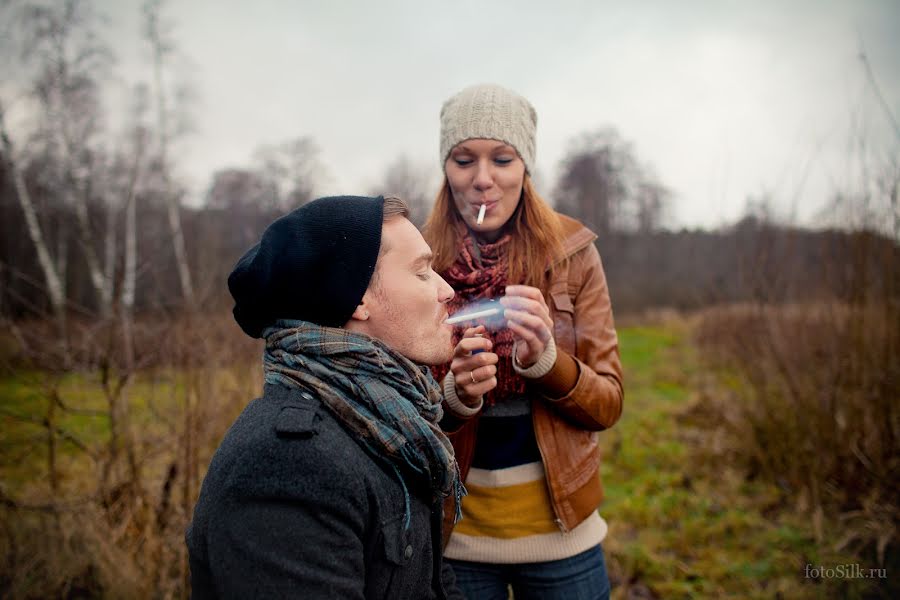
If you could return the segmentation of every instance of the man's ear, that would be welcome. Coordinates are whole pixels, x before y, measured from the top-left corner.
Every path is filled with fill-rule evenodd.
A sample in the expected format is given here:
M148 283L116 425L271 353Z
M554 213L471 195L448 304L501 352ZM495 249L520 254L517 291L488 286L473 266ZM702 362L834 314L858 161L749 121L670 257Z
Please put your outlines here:
M366 307L365 298L364 298L362 303L357 306L351 316L351 320L366 321L369 319L370 315L369 311Z

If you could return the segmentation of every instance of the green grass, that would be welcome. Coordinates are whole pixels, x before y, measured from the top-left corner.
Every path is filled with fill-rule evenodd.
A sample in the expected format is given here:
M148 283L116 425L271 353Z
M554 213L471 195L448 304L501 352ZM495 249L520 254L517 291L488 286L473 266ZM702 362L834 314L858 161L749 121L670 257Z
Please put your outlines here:
M3 400L0 418L0 474L5 485L15 491L30 484L45 485L48 471L47 427L42 424L50 415L49 409L54 392L69 411L55 404L52 414L57 429L67 435L58 438L57 457L60 472L76 487L79 476L94 466L89 459L68 436L77 441L92 452L98 453L110 440L110 420L108 416L108 401L99 377L94 374L69 373L63 376L37 372L21 372L0 380L0 396ZM184 393L184 385L178 378L146 374L127 386L125 392L131 416L131 427L145 437L165 430L166 424L158 414L172 415L179 399Z
M55 392L69 411L56 406L53 412L56 427L98 455L104 452L111 436L108 395L97 373L71 373L60 376L46 373L21 371L0 380L0 480L7 490L15 492L30 487L46 488L48 473L47 427L43 423L48 416L48 408ZM254 377L241 378L241 374L228 369L183 371L161 369L139 374L124 388L122 404L128 404L130 432L139 445L157 446L161 439L173 437L182 425L180 419L189 395L194 399L198 391L220 403L210 409L233 412L236 399L243 403L256 391L249 388L259 384ZM68 489L78 488L78 480L93 479L84 476L97 466L77 445L62 436L57 439L57 458L59 470L71 485Z
M801 598L860 597L862 581L815 581L804 578L805 564L830 566L861 561L815 541L809 520L788 510L776 486L757 481L748 482L724 465L711 465L691 446L691 435L703 435L684 418L695 399L692 389L699 366L685 324L672 324L663 326L620 328L620 346L625 374L625 405L622 417L615 427L600 435L604 454L601 470L606 496L600 511L611 527L604 545L609 556L611 578L616 582L613 598L628 598L630 592L645 588L658 598Z
M835 540L816 542L809 517L796 513L775 485L759 480L749 481L726 464L714 464L699 452L695 441L711 434L690 416L702 396L695 391L701 370L685 323L621 328L618 333L625 372L625 408L616 426L600 435L604 455L601 470L606 496L601 512L611 527L604 543L615 597L698 598L861 598L864 580L807 580L804 576L805 565L832 567L859 562L864 569L877 566L833 549ZM210 407L209 416L219 413L224 424L259 390L258 367L230 371L194 372L189 384L186 372L161 371L141 374L127 389L136 434L146 439L173 427L191 388L204 387ZM0 485L16 495L30 485L46 490L46 428L0 413ZM54 386L44 373L22 372L0 379L0 405L4 413L41 418L47 413L48 391ZM64 404L81 409L105 410L104 391L96 374L70 374L55 382ZM58 412L58 426L90 445L101 446L109 440L109 418ZM83 455L61 441L60 458L69 486L93 479ZM720 380L718 385L739 385L738 379Z

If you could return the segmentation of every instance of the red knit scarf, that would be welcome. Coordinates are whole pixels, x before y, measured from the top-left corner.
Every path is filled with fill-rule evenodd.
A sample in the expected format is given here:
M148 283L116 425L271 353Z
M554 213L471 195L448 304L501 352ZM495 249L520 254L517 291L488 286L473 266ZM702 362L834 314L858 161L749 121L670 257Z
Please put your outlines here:
M492 243L477 243L468 231L461 239L454 264L440 274L457 293L447 306L451 316L470 303L481 300L499 298L504 295L508 279L508 247L511 235L507 234ZM493 343L493 350L499 357L497 378L498 386L484 396L485 406L491 406L510 397L520 397L525 391L525 380L514 371L512 363L513 335L509 329L504 328L497 330L489 330L486 335ZM449 363L433 367L433 373L440 382L449 370ZM470 323L454 328L453 339L454 346L458 343L465 328L471 327Z

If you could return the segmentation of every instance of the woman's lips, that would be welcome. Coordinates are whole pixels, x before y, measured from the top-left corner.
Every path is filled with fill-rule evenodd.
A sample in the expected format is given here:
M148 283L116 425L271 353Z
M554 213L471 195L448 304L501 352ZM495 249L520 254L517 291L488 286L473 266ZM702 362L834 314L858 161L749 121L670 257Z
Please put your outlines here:
M474 214L477 215L482 205L486 206L485 207L486 211L490 211L498 204L499 200L493 200L491 201L487 201L475 203L473 207Z

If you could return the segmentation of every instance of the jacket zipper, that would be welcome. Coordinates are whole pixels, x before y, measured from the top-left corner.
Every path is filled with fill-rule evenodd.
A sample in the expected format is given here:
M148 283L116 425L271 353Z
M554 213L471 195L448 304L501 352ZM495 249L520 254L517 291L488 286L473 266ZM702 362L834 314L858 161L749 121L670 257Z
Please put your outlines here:
M535 412L532 404L532 423L535 436L544 469L547 482L552 509L555 517L554 521L562 533L568 533L569 530L560 517L551 482L550 471L547 466L546 456L542 447L540 438L536 424ZM577 244L566 252L559 262L569 259L575 254L593 243L597 238L596 234L583 242ZM548 269L552 265L548 265Z
M538 431L533 403L532 400L532 424L538 449L541 456L542 465L544 466L545 477L547 482L552 509L555 517L554 521L562 533L566 533L569 531L560 517L559 512L557 508L550 476L550 469L548 468L545 454L541 444L541 440Z

